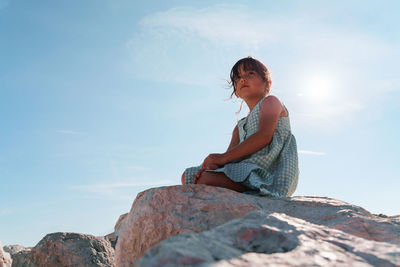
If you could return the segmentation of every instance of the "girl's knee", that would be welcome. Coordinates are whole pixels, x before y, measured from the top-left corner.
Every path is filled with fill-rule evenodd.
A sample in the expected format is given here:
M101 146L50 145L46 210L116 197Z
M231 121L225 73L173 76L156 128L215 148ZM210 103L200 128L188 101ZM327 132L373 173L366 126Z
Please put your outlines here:
M203 172L200 176L197 181L197 184L212 185L213 185L213 180L211 179L210 178L207 172Z
M181 179L182 185L185 185L185 171L182 175Z

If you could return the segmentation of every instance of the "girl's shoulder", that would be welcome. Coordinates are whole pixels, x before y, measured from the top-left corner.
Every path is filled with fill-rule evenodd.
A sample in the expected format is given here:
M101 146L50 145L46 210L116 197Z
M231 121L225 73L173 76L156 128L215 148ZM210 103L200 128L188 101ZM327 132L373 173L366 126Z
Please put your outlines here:
M265 97L264 98L261 102L277 102L281 103L280 99L276 96L272 95L269 95Z
M286 107L281 100L277 97L273 95L267 95L261 102L260 109L264 107L264 109L272 109L276 112L278 112L280 113L280 117L287 117L288 115L288 111Z

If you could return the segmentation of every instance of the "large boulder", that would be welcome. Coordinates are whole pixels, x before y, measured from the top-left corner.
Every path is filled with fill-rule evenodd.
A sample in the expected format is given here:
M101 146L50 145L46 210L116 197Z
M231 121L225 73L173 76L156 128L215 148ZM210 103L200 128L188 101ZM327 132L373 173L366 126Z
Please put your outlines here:
M101 266L103 267L114 266L114 251L109 241L102 237L96 237L91 235L87 235L74 233L56 233L48 234L29 252L25 250L20 251L15 254L17 262L18 260L20 265L14 265L17 266L36 267L37 266L78 266L82 267L87 266Z
M282 213L275 213L269 214L261 209L250 213L242 218L236 219L208 231L200 233L189 233L177 235L163 241L151 249L140 259L135 263L139 266L178 266L182 265L211 266L400 266L400 247L393 244L368 240L327 227L310 223L304 220L289 216Z
M258 207L247 200L248 196L226 189L200 185L189 186L177 186L157 188L153 188L145 191L138 194L127 217L126 216L119 232L119 238L116 247L116 266L130 266L135 260L139 258L151 247L163 240L169 237L180 233L189 232L200 232L211 229L233 219L242 217Z
M286 216L286 220L296 222L294 225L304 224L323 227L319 231L338 232L342 235L349 235L348 239L357 238L357 242L367 242L368 246L374 246L379 243L389 247L400 245L400 224L398 218L373 215L364 209L339 200L323 197L304 197L280 198L264 197L242 194L227 189L203 185L185 185L155 188L139 193L121 227L119 231L119 237L116 247L116 266L131 266L152 247L169 237L184 233L198 233L209 230L226 223L234 219L243 217L250 212L257 210L262 211L264 217L272 214ZM313 256L309 255L309 260L307 264L314 264ZM217 238L211 238L207 242L219 242ZM304 246L302 242L298 241L297 247ZM159 257L153 252L152 257L157 258ZM375 254L379 258L384 254ZM254 249L254 253L261 253ZM330 252L335 254L335 249Z
M21 245L8 245L3 247L4 251L10 253L11 255L16 253L20 251L26 250L30 250L32 248L27 248Z
M11 257L9 253L4 251L3 248L3 246L0 240L0 267L10 267L11 265Z

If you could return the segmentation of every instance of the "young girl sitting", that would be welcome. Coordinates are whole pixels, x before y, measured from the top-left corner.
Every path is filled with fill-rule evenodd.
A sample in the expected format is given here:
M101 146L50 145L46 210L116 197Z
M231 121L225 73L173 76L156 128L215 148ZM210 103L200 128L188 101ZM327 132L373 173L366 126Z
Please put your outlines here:
M291 132L288 112L286 108L277 97L270 95L271 81L269 72L263 63L251 57L247 57L240 60L234 65L230 73L231 85L233 85L235 96L244 100L249 107L250 111L247 117L240 119L233 131L231 142L225 153L214 153L207 156L201 166L187 168L182 176L182 184L201 184L222 187L245 193L283 197L291 196L296 188L299 174L297 148L295 138Z

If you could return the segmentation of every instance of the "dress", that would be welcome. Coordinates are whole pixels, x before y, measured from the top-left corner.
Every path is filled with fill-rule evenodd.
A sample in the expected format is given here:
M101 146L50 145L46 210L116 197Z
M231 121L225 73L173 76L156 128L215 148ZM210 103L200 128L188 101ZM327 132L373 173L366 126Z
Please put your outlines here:
M292 195L297 187L299 172L296 140L294 136L291 132L289 116L286 117L280 117L273 135L271 142L265 147L251 155L231 162L218 169L212 170L205 170L211 172L224 172L229 178L235 182L239 182L250 189L245 193L265 196L288 197ZM263 97L254 107L250 114L246 117L238 121L238 126L240 143L253 134L257 132L260 113L260 108ZM185 184L193 184L196 173L201 169L201 166L192 167L185 169Z

